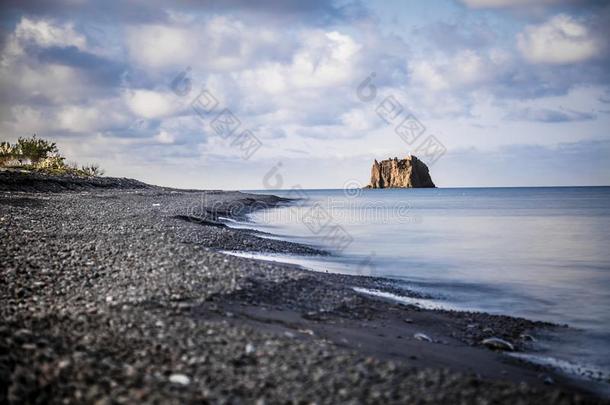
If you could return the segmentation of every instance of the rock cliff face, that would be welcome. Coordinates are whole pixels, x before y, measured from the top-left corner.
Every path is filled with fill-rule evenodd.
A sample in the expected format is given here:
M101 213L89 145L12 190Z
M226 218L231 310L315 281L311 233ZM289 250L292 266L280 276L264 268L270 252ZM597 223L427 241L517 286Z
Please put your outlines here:
M405 159L399 160L397 158L384 160L380 162L374 161L371 171L371 183L366 188L433 188L435 185L430 176L428 166L415 156L407 156Z

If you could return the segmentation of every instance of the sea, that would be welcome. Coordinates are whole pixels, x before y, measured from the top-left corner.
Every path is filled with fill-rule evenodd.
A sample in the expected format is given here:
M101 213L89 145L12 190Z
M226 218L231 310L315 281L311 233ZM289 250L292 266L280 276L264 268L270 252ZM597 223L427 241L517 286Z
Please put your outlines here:
M514 355L532 362L553 367L579 378L589 379L606 386L610 380L610 187L533 187L529 188L343 189L308 190L302 189L254 191L296 199L292 204L253 212L246 221L231 226L251 228L267 233L267 237L303 243L329 250L334 254L328 256L242 255L297 264L317 271L381 277L396 281L396 285L419 294L425 298L415 299L396 294L389 297L423 307L484 312L522 317L569 326L554 332L539 333L530 351ZM389 296L375 290L358 290L366 294Z

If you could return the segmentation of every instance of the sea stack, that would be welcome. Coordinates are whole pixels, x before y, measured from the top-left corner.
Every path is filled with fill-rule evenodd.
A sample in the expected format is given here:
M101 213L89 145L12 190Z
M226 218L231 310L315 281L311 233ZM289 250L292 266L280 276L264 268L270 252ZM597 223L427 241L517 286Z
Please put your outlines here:
M434 188L435 186L431 178L427 165L420 160L415 156L410 155L403 159L399 160L396 158L384 160L380 162L374 161L371 171L371 181L367 188Z

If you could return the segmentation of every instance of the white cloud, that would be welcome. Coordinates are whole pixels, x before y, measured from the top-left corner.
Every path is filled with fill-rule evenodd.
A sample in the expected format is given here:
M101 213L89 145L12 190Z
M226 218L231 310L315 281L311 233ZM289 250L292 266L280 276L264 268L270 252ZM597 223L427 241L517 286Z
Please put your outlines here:
M449 88L449 84L444 76L440 73L440 68L429 61L425 60L413 62L410 67L413 81L422 85L426 88L435 91L445 90L445 89Z
M507 8L511 7L532 6L537 6L554 4L561 3L563 0L462 0L463 3L469 7L474 8Z
M23 17L8 37L0 57L0 85L3 94L11 94L11 101L16 104L34 100L38 103L42 101L59 105L65 105L84 102L112 89L99 88L94 75L88 75L87 69L81 65L86 58L93 59L85 36L77 31L73 23L60 23L53 20L41 19L32 19ZM44 59L45 51L49 55L60 55L55 59ZM72 48L68 51L63 61L61 54L68 47ZM87 67L93 70L104 66ZM85 58L79 60L84 54Z
M600 49L598 42L591 34L585 25L565 14L561 14L552 18L543 24L526 27L524 31L517 35L517 45L524 57L531 62L536 63L563 64L582 62L594 57Z
M349 130L353 132L370 130L380 125L382 121L373 113L373 109L360 107L362 108L356 108L344 113L340 117L341 123Z
M528 108L519 109L508 114L507 119L540 122L553 123L583 121L593 120L597 117L591 113L571 110L561 109L539 108L534 108L526 107Z
M32 66L17 63L4 67L0 70L4 76L0 81L7 88L11 88L15 94L24 94L30 97L42 97L57 103L65 103L78 100L87 88L88 84L85 78L75 69L68 66L56 65Z
M471 49L464 49L449 57L427 58L412 61L410 67L411 79L413 83L421 86L425 89L432 91L439 91L454 90L478 86L491 81L505 70L510 64L511 58L508 53L495 49L488 51L478 52Z
M42 106L14 105L10 109L10 119L1 124L0 128L9 133L20 134L78 133L88 135L99 132L109 131L128 127L135 119L129 112L120 99L99 99L91 101L88 105L64 105L53 108Z
M176 97L174 94L167 92L160 92L149 90L139 89L124 93L124 101L134 114L140 117L148 119L152 119L165 117L176 111L179 107L175 102Z
M58 24L51 21L43 20L34 20L23 17L16 28L14 35L17 40L25 42L33 42L43 47L58 46L74 46L82 50L86 48L86 38L81 34L76 32L72 23L62 24Z
M249 125L272 125L279 129L292 125L333 125L339 122L341 114L349 110L356 101L354 97L355 85L364 77L360 50L362 46L351 36L335 31L307 30L300 34L301 40L292 57L284 62L274 61L261 63L255 67L228 75L214 74L207 78L206 85L219 100L221 105L243 112L239 118Z
M58 115L60 127L71 130L75 132L85 132L94 130L100 122L100 111L96 108L84 108L76 106L69 106L61 109Z
M189 63L192 56L192 52L190 48L194 38L186 29L159 25L146 25L142 26L132 27L128 30L126 45L129 53L133 60L139 64L147 67L154 68L166 66L183 65Z
M82 51L87 47L87 42L85 36L77 32L72 23L59 24L51 20L38 19L38 20L22 17L12 34L8 38L5 46L0 57L0 66L4 67L11 66L16 60L25 56L27 46L32 45L45 48L54 46L63 47L74 46Z
M131 60L143 68L150 69L191 66L195 69L202 69L220 71L240 70L255 64L260 57L279 56L289 49L286 37L282 37L280 33L264 27L247 25L237 19L221 16L216 16L208 20L184 22L179 25L136 25L129 27L127 31L126 46Z
M350 36L337 32L308 31L302 34L303 41L290 60L284 63L278 62L264 63L257 67L235 74L235 81L243 91L245 98L256 97L262 105L267 104L269 96L277 98L284 97L283 104L290 103L290 98L302 96L302 101L313 101L317 99L304 100L311 95L310 90L316 89L320 91L353 83L360 72L359 65L361 61L359 53L362 47Z
M57 109L57 113L55 122L58 130L76 133L90 133L128 127L133 122L134 118L125 107L123 100L115 97L110 99L99 99L92 101L87 105L67 105Z
M40 133L48 128L48 123L52 122L52 118L39 109L26 105L15 105L10 108L10 120L2 122L3 133L8 135L21 134L27 134Z
M362 47L348 35L335 31L331 32L307 32L303 35L304 45L293 57L292 64L287 67L286 74L294 87L301 88L308 88L325 87L345 84L351 80L358 61L357 55Z
M156 141L162 144L173 144L175 141L175 135L172 134L164 130L161 130L154 138Z
M244 83L253 87L259 86L261 90L270 94L280 94L286 91L289 85L289 78L286 73L286 66L279 63L270 63L264 65L257 69L247 70L240 75Z

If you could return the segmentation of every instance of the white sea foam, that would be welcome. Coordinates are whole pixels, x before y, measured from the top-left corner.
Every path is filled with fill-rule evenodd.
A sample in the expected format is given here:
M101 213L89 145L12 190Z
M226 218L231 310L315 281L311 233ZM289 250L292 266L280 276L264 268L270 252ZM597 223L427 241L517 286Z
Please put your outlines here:
M531 363L553 369L568 375L575 376L584 379L607 383L597 387L607 394L610 394L610 385L606 385L610 382L610 374L602 369L593 365L573 362L549 356L541 355L530 353L506 353L506 355Z
M352 287L356 292L392 300L406 304L416 306L423 309L432 309L453 310L457 309L449 304L430 299L416 298L399 295L392 293L374 289L370 289L358 287Z

